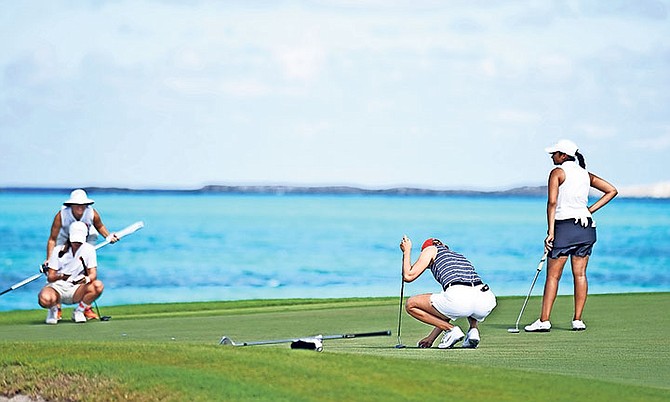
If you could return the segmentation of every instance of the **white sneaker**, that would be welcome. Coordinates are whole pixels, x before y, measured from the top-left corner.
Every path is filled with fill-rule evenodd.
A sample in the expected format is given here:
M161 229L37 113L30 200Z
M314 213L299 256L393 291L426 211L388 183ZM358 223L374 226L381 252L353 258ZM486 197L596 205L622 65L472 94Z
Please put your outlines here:
M57 306L53 306L47 310L47 314L46 321L45 319L46 324L54 325L58 323L58 308Z
M462 347L465 348L477 348L478 344L479 344L480 340L479 332L477 328L471 328L467 333L463 342Z
M464 334L459 326L455 326L449 331L445 332L444 336L443 336L442 340L438 346L439 349L443 349L452 348L456 343L460 341L464 338Z
M551 328L551 324L550 321L542 321L539 319L533 323L524 327L525 332L549 332Z
M76 323L86 323L87 321L86 317L85 317L83 309L80 310L78 306L73 312L72 315L72 320Z
M573 320L572 323L572 330L575 331L581 331L586 329L586 326L582 320Z

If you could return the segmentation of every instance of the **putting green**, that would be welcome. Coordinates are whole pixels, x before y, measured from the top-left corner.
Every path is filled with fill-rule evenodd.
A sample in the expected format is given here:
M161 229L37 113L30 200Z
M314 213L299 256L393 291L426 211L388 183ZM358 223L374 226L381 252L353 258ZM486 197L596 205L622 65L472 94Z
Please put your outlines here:
M571 332L572 297L558 297L552 319L552 332L537 334L506 332L515 322L524 297L499 298L499 306L481 326L482 341L478 349L424 350L412 346L430 330L404 313L401 336L406 349L395 349L398 304L395 298L361 299L252 301L101 307L103 314L113 315L112 321L77 324L65 321L53 327L43 324L45 314L42 310L0 313L1 393L51 396L50 376L69 379L94 377L96 382L105 383L109 394L98 394L98 389L63 387L58 395L75 399L82 393L104 399L127 393L137 400L342 400L426 400L457 392L460 400L668 400L670 396L670 348L667 338L670 320L665 313L670 305L670 293L646 294L596 295L589 298L584 319L589 329L582 332ZM238 342L374 331L391 329L394 335L384 337L324 340L324 353L290 350L287 344L239 347L217 345L223 334ZM537 317L540 299L534 296L530 301L521 323L529 323ZM651 326L649 315L655 316Z

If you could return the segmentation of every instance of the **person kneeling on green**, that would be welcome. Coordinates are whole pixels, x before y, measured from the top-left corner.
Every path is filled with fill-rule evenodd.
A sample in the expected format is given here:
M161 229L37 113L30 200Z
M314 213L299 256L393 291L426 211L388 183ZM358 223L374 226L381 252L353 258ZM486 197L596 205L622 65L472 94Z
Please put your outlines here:
M436 280L442 286L442 291L434 294L421 294L410 297L406 303L406 311L415 318L434 327L430 334L418 342L417 346L421 348L430 348L441 333L445 333L437 348L443 349L451 348L463 339L462 348L476 348L480 341L478 323L484 320L496 306L496 298L488 285L484 284L471 263L462 255L453 251L438 239L430 238L423 243L420 255L415 263L411 264L412 241L404 236L399 246L403 253L402 269L404 282L411 282L417 279L426 269L430 270ZM469 329L465 335L460 327L450 323L459 318L468 318Z
M48 284L41 290L38 296L38 303L44 308L48 309L46 321L47 324L57 324L58 304L78 304L72 314L72 320L78 323L85 323L87 320L83 311L92 304L102 293L104 289L103 283L97 279L97 257L95 247L86 242L88 228L85 223L78 221L70 224L68 241L63 245L55 247L47 264L46 271Z

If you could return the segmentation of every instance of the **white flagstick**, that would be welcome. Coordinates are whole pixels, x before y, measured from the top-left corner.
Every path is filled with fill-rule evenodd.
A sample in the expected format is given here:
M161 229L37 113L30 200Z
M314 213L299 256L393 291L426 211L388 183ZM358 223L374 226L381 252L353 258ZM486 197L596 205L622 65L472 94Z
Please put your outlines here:
M144 227L144 221L138 221L127 227L117 232L116 233L116 237L120 239L130 234L131 234ZM0 292L0 296L11 291L19 288L37 279L42 276L42 271L13 285L4 291ZM96 251L97 250L105 246L111 242L109 240L105 240L95 246Z

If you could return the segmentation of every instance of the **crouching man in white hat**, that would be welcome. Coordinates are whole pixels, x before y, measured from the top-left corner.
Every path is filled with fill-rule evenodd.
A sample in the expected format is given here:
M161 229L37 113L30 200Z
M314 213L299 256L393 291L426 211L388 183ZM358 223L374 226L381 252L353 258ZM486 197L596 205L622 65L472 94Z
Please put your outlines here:
M78 304L72 315L72 321L84 324L87 320L83 312L102 294L104 287L103 283L97 279L97 259L95 247L85 241L90 228L84 222L76 221L69 226L69 237L67 242L63 245L55 247L47 264L46 270L48 284L41 290L38 296L39 305L48 309L46 324L58 324L58 303L71 304Z

